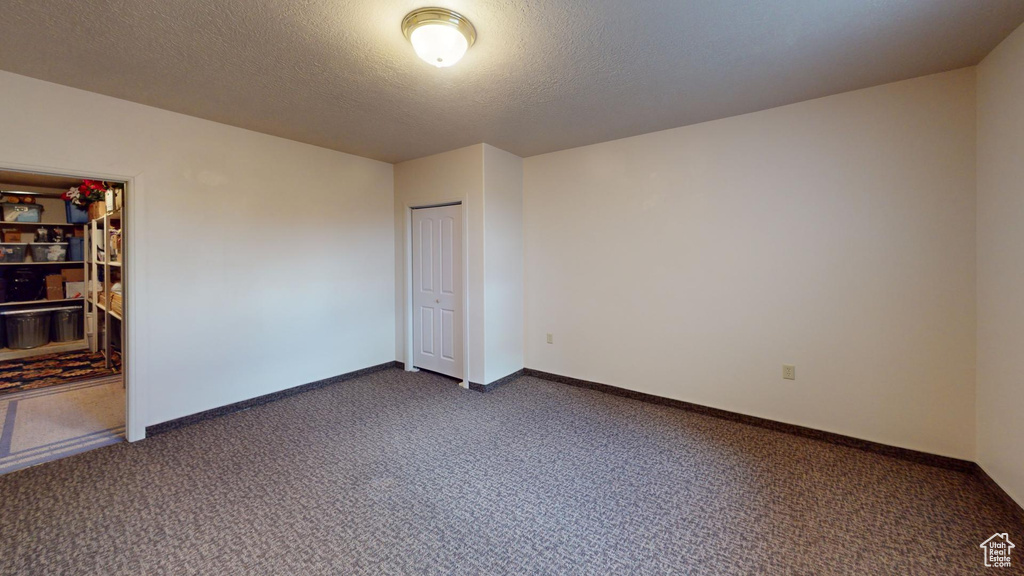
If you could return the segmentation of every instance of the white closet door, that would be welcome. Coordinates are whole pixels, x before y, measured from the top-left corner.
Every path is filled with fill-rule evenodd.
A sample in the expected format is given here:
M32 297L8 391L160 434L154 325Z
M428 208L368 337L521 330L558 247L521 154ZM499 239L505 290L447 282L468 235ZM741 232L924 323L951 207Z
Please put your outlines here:
M412 228L413 240L413 326L414 366L458 378L463 378L462 263L462 205L454 205L413 210Z

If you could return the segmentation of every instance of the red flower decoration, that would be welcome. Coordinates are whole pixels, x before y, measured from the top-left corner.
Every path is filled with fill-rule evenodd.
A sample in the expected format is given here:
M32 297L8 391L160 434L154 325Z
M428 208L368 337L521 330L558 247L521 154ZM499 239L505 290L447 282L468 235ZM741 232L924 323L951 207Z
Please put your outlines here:
M71 188L62 195L62 199L73 203L80 206L85 207L92 203L104 201L107 188L106 182L87 179L80 185L76 188Z

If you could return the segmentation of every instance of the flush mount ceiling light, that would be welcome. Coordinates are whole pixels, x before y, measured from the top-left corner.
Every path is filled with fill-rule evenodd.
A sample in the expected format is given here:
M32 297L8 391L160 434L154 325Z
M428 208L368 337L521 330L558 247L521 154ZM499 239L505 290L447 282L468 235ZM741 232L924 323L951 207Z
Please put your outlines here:
M412 44L417 55L426 62L439 68L452 66L459 61L476 39L476 31L472 24L461 14L444 8L422 8L409 13L402 21L402 31Z

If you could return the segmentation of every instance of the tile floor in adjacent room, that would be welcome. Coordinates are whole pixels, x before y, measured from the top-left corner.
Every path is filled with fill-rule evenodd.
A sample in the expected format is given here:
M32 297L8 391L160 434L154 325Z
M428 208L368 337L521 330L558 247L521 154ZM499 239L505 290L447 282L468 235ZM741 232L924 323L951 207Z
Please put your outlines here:
M44 388L0 395L0 475L85 451L123 441L125 428L125 392L120 375L100 379L52 386Z

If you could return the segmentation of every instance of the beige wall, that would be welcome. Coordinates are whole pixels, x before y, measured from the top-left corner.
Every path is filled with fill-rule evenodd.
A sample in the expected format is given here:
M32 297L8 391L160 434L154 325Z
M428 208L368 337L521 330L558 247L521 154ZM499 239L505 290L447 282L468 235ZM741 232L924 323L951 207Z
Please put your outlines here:
M489 384L523 368L523 214L522 210L523 160L517 156L489 145L484 145L485 232L485 378L481 383Z
M978 134L977 157L978 181L978 301L977 462L1019 503L1024 506L1024 411L1024 255L1024 28L1020 28L991 53L978 67Z
M465 379L475 382L484 382L484 219L483 174L484 144L478 144L452 151L396 164L394 168L395 201L394 206L395 270L398 281L395 291L396 329L395 353L397 360L407 362L406 345L412 334L407 308L409 274L406 251L409 246L407 212L412 207L459 201L463 203L465 257L464 278L464 293L468 315L464 320L468 369L463 375Z
M134 430L156 423L392 360L394 350L393 179L390 165L6 73L0 71L0 165L36 166L67 173L103 173L138 177L134 193L133 254L135 284L127 286L135 346L130 352L133 381L132 397L141 401L140 417L129 422Z
M397 284L395 297L396 321L396 358L406 363L411 326L407 311L409 274L406 251L409 247L407 212L412 207L457 201L464 202L466 261L464 270L468 317L464 322L468 363L465 379L473 383L488 384L522 367L522 159L487 144L479 144L395 165L395 260Z
M524 164L525 352L528 367L894 445L968 459L974 456L975 310L975 76L971 68L814 100L738 117L528 158ZM784 362L797 365L796 381L780 379ZM554 334L554 344L545 344L545 333Z

